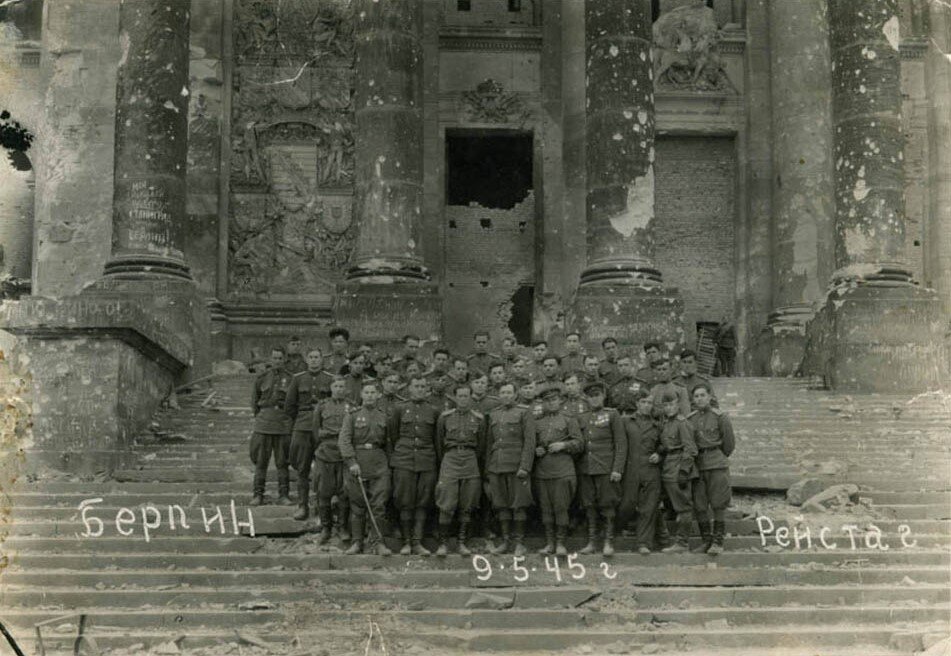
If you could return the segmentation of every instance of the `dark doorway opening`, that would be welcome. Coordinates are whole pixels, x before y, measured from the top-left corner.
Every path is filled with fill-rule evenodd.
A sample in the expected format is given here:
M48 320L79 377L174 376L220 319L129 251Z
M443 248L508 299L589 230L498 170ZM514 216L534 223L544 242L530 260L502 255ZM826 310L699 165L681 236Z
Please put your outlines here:
M447 204L467 206L476 203L486 208L511 209L526 198L533 185L533 137L531 132L509 131L504 132L482 131L475 133L471 131L453 131L446 134L447 162Z
M521 345L532 345L532 320L534 301L534 286L524 285L518 288L512 298L511 318L508 323L508 327L516 340Z

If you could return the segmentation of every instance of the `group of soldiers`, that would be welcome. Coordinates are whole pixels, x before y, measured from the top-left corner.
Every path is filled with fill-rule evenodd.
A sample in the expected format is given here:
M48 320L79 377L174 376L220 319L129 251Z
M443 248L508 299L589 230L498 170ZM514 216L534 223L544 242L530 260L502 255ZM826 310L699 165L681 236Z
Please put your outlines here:
M647 366L641 367L610 338L603 340L601 357L583 353L580 333L567 334L564 355L552 355L545 341L533 343L530 358L521 355L513 338L503 339L499 356L489 353L490 334L477 331L470 355L456 358L446 349L436 348L427 363L421 358L419 337L407 335L400 354L378 357L372 344L361 344L352 352L347 329L331 329L329 354L318 348L303 349L299 337L271 350L268 368L254 381L252 404L255 417L249 452L255 467L252 505L263 505L266 474L272 455L278 471L278 504L291 506L289 466L297 470L298 509L294 519L305 520L310 516L311 475L315 474L316 510L321 526L320 543L330 540L333 526L350 554L374 551L384 556L391 553L384 542L390 516L399 523L403 554L431 555L422 542L430 512L438 512L437 555L446 555L455 519L458 552L466 556L472 522L482 523L493 553L523 555L528 510L537 507L546 540L541 554L567 555L565 541L575 510L586 516L588 541L580 553L594 553L613 554L616 527L633 527L638 551L722 553L725 529L724 514L732 498L728 460L735 447L731 421L720 411L710 381L698 372L695 352L681 350L676 370L658 342L643 345ZM688 541L695 520L702 542L691 550ZM669 535L666 515L676 518L676 532Z

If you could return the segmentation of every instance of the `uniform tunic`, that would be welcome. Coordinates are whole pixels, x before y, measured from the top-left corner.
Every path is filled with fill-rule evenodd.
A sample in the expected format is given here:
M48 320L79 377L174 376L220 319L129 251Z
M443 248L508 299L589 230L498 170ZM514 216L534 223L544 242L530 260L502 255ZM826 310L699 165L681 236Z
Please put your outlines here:
M285 411L294 421L293 430L312 430L312 413L317 403L321 400L330 397L330 384L334 377L326 371L311 372L305 371L295 375L288 387L285 404Z
M331 353L326 359L326 370L333 375L340 375L344 367L348 365L350 357L345 353Z
M562 410L569 416L576 419L581 415L591 410L590 405L587 400L580 396L574 397L566 397Z
M488 374L490 367L496 364L501 363L501 359L496 355L488 353L472 353L466 359L469 366L469 372L477 372Z
M490 394L486 394L480 397L472 396L473 408L487 416L491 411L498 407L501 403L500 399L496 396Z
M441 462L436 491L436 503L441 512L451 515L458 508L465 513L478 507L481 494L481 471L485 457L486 439L486 418L484 414L474 409L463 410L453 409L442 413L437 421L436 440L437 456Z
M615 383L620 377L616 361L603 360L599 366L599 373L600 377L609 387Z
M681 513L693 510L691 495L692 496L690 481L697 478L695 460L697 453L697 448L694 440L692 426L682 417L666 417L662 420L659 451L663 457L661 476L664 488L675 512Z
M363 384L375 380L371 377L362 373L358 375L352 373L348 373L344 377L346 385L346 396L353 404L357 405L361 403L362 395L362 388Z
M313 413L313 429L316 441L315 456L316 454L318 472L317 495L319 503L330 503L331 498L335 495L341 496L345 488L345 468L339 446L339 437L346 418L356 408L346 399L329 398L322 401Z
M394 495L395 506L402 511L424 510L432 506L437 470L437 457L435 443L436 425L440 412L424 399L397 404L388 419L388 440L391 446L391 465L393 469Z
M674 378L674 382L684 387L687 391L692 405L693 405L693 391L696 386L701 383L705 383L711 387L711 401L710 405L713 407L718 407L718 401L712 388L712 384L709 378L699 373L688 376L681 374Z
M307 369L307 364L303 355L299 353L288 354L285 366L286 370L293 374L301 373Z
M694 500L698 510L704 510L709 506L715 509L727 508L731 500L731 487L728 458L735 449L735 440L731 422L727 416L716 408L708 408L691 413L688 419L694 430L696 444L699 452L697 463L699 469L700 479L695 485Z
M646 382L650 386L652 386L658 382L651 366L639 368L635 373L635 377Z
M524 516L524 509L532 505L533 500L528 478L520 479L515 475L518 470L531 471L535 456L535 433L534 418L530 409L524 405L511 404L500 406L490 413L488 423L487 452L485 465L488 497L501 518L510 518L513 510Z
M360 465L360 475L370 503L370 510L385 536L386 530L384 526L386 506L390 491L390 474L386 449L386 418L378 408L360 407L344 416L338 440L338 447L347 469L355 463ZM363 521L367 511L367 507L358 479L348 471L345 476L347 493L352 511L353 539L358 540L362 538L362 532L366 527ZM370 535L376 536L371 530Z
M686 389L677 383L671 382L666 383L655 383L652 387L650 392L653 399L655 415L664 416L664 411L663 404L661 400L666 392L670 392L676 395L678 400L678 411L684 417L691 412L689 396Z
M613 408L620 410L624 408L635 408L636 404L636 394L642 389L648 390L649 386L645 381L634 375L619 377L613 385L609 388L606 405Z
M627 456L627 443L622 419L617 410L610 408L600 408L583 414L578 418L583 442L583 450L578 461L579 485L579 499L583 508L599 508L605 516L613 516L619 497L619 484L610 481L611 472L623 473Z
M649 460L652 455L659 452L661 430L659 423L651 416L645 416L638 413L624 418L625 433L628 445L627 460L621 486L622 490L618 513L621 525L637 514L636 537L637 545L650 548L654 541L655 523L661 492L660 462L653 464Z
M562 412L546 413L535 422L536 449L543 448L547 451L536 459L533 475L543 523L567 526L569 509L576 490L577 481L574 460L574 455L581 452L583 448L580 428L577 421ZM565 448L558 452L547 452L548 447L558 442L565 442Z
M581 353L577 353L573 354L565 354L561 359L561 368L564 373L578 373L583 371L583 364L585 355Z
M286 497L289 490L289 470L288 466L290 442L291 418L284 411L287 389L291 382L292 374L282 367L266 371L255 380L252 395L252 408L255 416L252 436L249 445L249 456L255 467L252 484L254 496L263 496L268 466L273 455L277 471L279 494Z

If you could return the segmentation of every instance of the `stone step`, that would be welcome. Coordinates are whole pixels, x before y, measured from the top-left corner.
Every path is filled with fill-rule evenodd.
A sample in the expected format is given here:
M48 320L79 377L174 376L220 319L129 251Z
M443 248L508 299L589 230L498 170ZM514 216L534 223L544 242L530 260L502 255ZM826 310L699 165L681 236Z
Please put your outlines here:
M338 552L308 554L290 553L140 553L46 554L30 551L11 555L7 571L38 569L82 569L87 571L132 569L137 570L195 569L222 570L272 569L295 570L350 570L399 568L405 566L405 559L382 558L370 555L348 556ZM946 550L913 549L881 551L877 550L789 551L776 553L760 552L727 552L716 557L717 567L742 568L770 568L812 564L849 567L886 565L891 566L938 567L951 565L951 554ZM704 554L669 554L657 553L647 556L631 553L616 553L610 560L611 567L663 567L707 565L712 558ZM472 558L455 555L433 559L426 563L428 568L436 570L472 569ZM575 559L590 569L599 567L604 558L599 555L579 556ZM503 563L513 557L489 555L492 563ZM535 562L537 557L532 555L525 562Z
M903 520L922 519L945 520L951 518L951 505L944 503L938 504L917 505L903 504L877 504L873 505L875 511L884 515Z
M417 559L415 569L389 570L311 570L307 571L269 570L264 571L158 570L75 571L34 569L4 572L4 586L70 586L93 588L98 585L110 588L153 588L165 586L214 587L243 586L306 586L357 585L372 584L402 587L453 587L469 585L477 587L507 587L527 585L567 585L577 574L565 561L559 561L559 572L555 573L540 562L526 562L526 581L520 582L508 559L493 562L493 571L487 580L481 580L475 570L444 570L422 569L426 563ZM927 567L906 565L845 568L832 567L815 569L784 567L764 569L721 567L685 567L612 566L586 569L582 579L599 585L718 586L755 586L845 584L899 584L907 578L915 584L950 584L951 578L947 567Z

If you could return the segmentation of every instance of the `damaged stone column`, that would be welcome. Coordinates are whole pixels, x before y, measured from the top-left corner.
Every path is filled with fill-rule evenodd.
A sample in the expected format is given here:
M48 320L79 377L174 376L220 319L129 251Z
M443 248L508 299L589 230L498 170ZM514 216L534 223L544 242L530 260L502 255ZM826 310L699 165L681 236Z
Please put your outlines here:
M908 391L927 389L944 382L946 354L941 344L945 325L936 294L915 284L904 261L904 214L898 0L830 0L830 17L834 127L835 269L825 305L807 330L806 372L823 375L831 386L842 389Z
M593 344L610 335L633 345L652 339L675 343L683 342L682 303L675 290L664 290L661 273L654 263L654 144L655 122L651 5L641 0L599 0L585 4L586 74L587 264L582 273L575 306L576 324Z
M769 5L769 30L772 85L773 199L772 282L773 309L760 339L764 346L766 371L773 376L790 376L799 369L805 350L805 325L813 316L833 267L832 234L833 215L831 81L827 0L803 0L794 3L783 0L772 0Z
M421 235L423 188L423 73L422 22L423 4L417 0L356 0L355 9L356 74L355 79L355 211L360 231L345 282L339 286L334 309L336 321L346 325L360 338L381 341L398 340L399 334L414 331L427 338L441 333L439 299L422 255ZM402 308L405 327L385 313L396 307Z
M120 6L120 57L117 86L112 254L105 266L105 275L129 279L166 278L191 279L183 254L183 226L186 200L185 185L187 151L189 36L189 2L185 0L124 0Z

